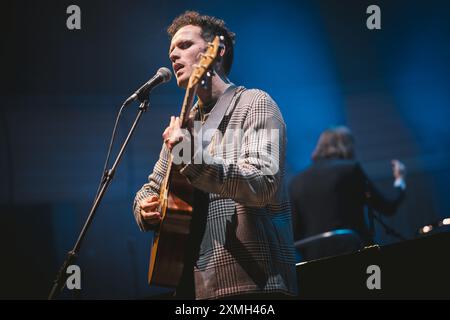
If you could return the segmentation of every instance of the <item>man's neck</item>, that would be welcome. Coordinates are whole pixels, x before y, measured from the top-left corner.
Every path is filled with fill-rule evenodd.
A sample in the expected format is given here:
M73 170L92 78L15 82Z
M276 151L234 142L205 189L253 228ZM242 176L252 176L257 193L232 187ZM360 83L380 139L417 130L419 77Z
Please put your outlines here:
M199 100L200 105L206 106L210 106L215 104L218 99L225 91L231 84L230 80L226 76L220 75L216 73L211 79L209 84L206 89L202 87L199 87L197 93Z

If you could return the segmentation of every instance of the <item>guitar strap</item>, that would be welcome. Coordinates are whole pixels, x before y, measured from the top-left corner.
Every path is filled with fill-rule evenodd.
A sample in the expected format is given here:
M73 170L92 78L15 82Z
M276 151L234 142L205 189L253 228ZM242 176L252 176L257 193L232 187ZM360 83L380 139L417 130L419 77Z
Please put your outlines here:
M211 141L213 135L215 131L219 126L238 88L238 87L232 84L227 88L222 96L218 100L216 104L212 110L206 121L202 126L198 133L199 136L202 137L202 148L205 149Z
M186 295L185 292L193 291L194 286L193 271L194 260L198 259L198 254L200 250L200 245L205 231L208 212L209 200L209 193L196 188L194 188L194 201L193 206L195 214L192 215L189 232L189 239L184 260L183 276L181 277L180 284L177 288L176 295L185 299ZM214 133L219 126L228 109L234 109L230 105L238 87L234 85L230 85L216 103L207 119L198 132L194 132L195 138L202 138L201 144L203 151L211 140ZM205 136L202 135L204 132Z

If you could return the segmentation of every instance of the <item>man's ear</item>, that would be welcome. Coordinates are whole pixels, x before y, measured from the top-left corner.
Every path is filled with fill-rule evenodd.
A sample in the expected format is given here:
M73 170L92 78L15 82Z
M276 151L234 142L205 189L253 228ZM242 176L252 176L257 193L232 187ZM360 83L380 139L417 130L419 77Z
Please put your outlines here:
M224 70L223 65L223 60L226 50L226 49L225 45L221 45L220 49L219 47L218 57L217 61L219 66L222 71Z
M225 45L222 45L219 50L220 50L219 53L220 57L221 57L222 60L224 56L227 48L226 47Z

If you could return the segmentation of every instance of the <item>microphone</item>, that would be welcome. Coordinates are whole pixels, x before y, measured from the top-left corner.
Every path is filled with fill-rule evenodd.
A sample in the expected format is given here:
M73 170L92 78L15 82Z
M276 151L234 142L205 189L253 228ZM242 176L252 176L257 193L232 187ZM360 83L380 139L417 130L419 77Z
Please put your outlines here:
M142 101L146 99L150 91L157 86L162 83L168 82L171 78L172 74L170 70L165 67L161 67L154 76L137 90L125 101L123 105L126 106L132 102L136 100Z

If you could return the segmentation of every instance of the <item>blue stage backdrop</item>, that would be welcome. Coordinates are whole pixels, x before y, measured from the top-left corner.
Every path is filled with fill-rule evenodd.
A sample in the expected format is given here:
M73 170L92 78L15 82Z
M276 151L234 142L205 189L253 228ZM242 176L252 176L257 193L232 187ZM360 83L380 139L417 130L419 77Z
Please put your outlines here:
M321 131L332 125L345 124L354 130L357 146L357 155L369 175L381 188L392 183L390 160L397 157L408 166L407 198L395 216L384 218L385 222L409 239L417 238L417 228L450 215L450 198L445 194L450 188L450 130L447 122L450 118L450 4L446 1L376 1L382 12L382 30L368 30L366 9L373 1L358 0L288 1L124 1L27 1L19 0L2 3L1 31L0 140L0 194L2 237L1 298L45 298L51 287L51 281L77 237L97 189L115 116L123 100L163 66L171 67L168 57L169 40L165 30L174 17L188 9L222 17L236 34L235 61L230 77L235 84L264 89L277 101L286 121L288 133L287 175L289 179L309 165L311 153ZM152 234L139 232L131 210L134 195L145 181L158 157L162 142L161 135L171 116L178 114L184 93L173 81L152 91L149 111L144 115L84 242L77 264L82 267L82 290L76 294L64 291L63 298L144 298L165 292L164 288L149 287L145 282ZM68 30L66 9L71 3L81 7L81 30ZM137 105L131 105L125 112L119 127L119 141L123 139L137 112ZM377 239L381 245L398 241L376 225Z

